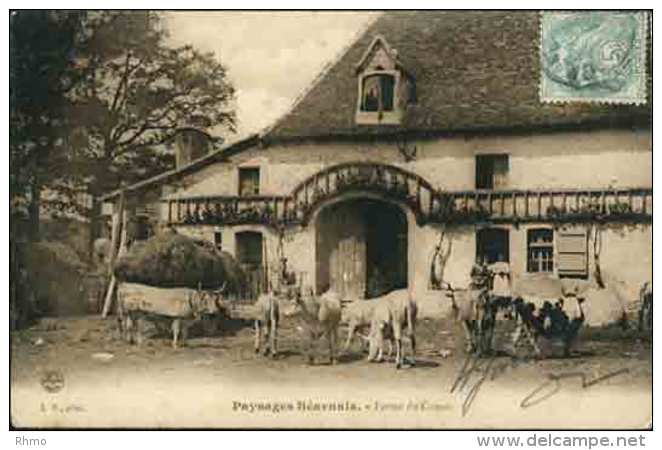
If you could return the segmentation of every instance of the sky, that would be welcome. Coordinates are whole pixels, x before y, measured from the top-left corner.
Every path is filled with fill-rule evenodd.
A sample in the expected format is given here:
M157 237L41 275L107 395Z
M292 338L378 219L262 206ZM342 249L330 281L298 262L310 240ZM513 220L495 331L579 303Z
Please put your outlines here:
M339 54L375 16L376 13L338 12L226 12L201 11L197 12L169 12L165 18L172 45L190 44L202 51L212 51L227 68L237 94L238 135L243 136L260 130L270 125L288 110L299 94L310 85L323 68Z

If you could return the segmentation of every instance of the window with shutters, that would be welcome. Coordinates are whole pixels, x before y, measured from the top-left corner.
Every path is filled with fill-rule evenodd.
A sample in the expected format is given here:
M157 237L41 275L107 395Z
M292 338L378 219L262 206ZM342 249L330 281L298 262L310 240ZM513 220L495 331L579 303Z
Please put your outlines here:
M260 168L250 167L252 168L239 168L239 196L254 196L259 195L260 191Z
M554 238L552 229L541 228L528 230L527 235L527 271L534 273L550 273L554 271Z
M584 277L588 276L588 239L586 229L578 228L565 227L558 230L556 239L558 260L557 265L557 271L559 276L574 277Z
M509 168L509 158L507 154L485 154L476 156L475 165L476 169L475 176L475 184L477 189L499 189L507 186L507 179Z

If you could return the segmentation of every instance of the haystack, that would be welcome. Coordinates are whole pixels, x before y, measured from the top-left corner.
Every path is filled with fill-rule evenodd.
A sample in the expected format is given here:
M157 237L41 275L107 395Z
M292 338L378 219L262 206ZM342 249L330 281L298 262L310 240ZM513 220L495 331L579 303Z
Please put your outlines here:
M182 287L197 288L199 284L206 289L218 288L225 285L229 292L236 292L244 286L244 273L230 254L220 251L203 241L195 240L179 234L165 233L153 237L143 242L134 244L127 253L116 262L114 269L115 275L120 282L138 283L158 287Z

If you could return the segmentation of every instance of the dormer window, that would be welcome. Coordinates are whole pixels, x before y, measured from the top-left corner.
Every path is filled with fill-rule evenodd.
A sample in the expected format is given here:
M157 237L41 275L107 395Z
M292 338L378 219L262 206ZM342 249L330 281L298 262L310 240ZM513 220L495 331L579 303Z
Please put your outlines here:
M373 73L375 74L364 75L363 80L362 93L363 95L361 107L362 111L370 112L393 111L394 107L395 85L395 76L389 73Z
M383 37L377 35L356 67L358 82L358 96L356 118L357 124L372 125L395 125L400 124L404 110L411 97L409 94L412 90L413 85L411 77L407 76L398 59L397 52L391 48Z

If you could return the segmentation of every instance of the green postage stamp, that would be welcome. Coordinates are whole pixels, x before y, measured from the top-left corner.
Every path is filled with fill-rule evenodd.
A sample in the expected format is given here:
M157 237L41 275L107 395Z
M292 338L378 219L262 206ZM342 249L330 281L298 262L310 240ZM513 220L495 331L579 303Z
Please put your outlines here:
M569 102L574 101L631 104L642 104L646 102L646 91L647 87L646 64L647 12L593 11L581 12L543 12L541 18L541 48L540 101L545 102Z

